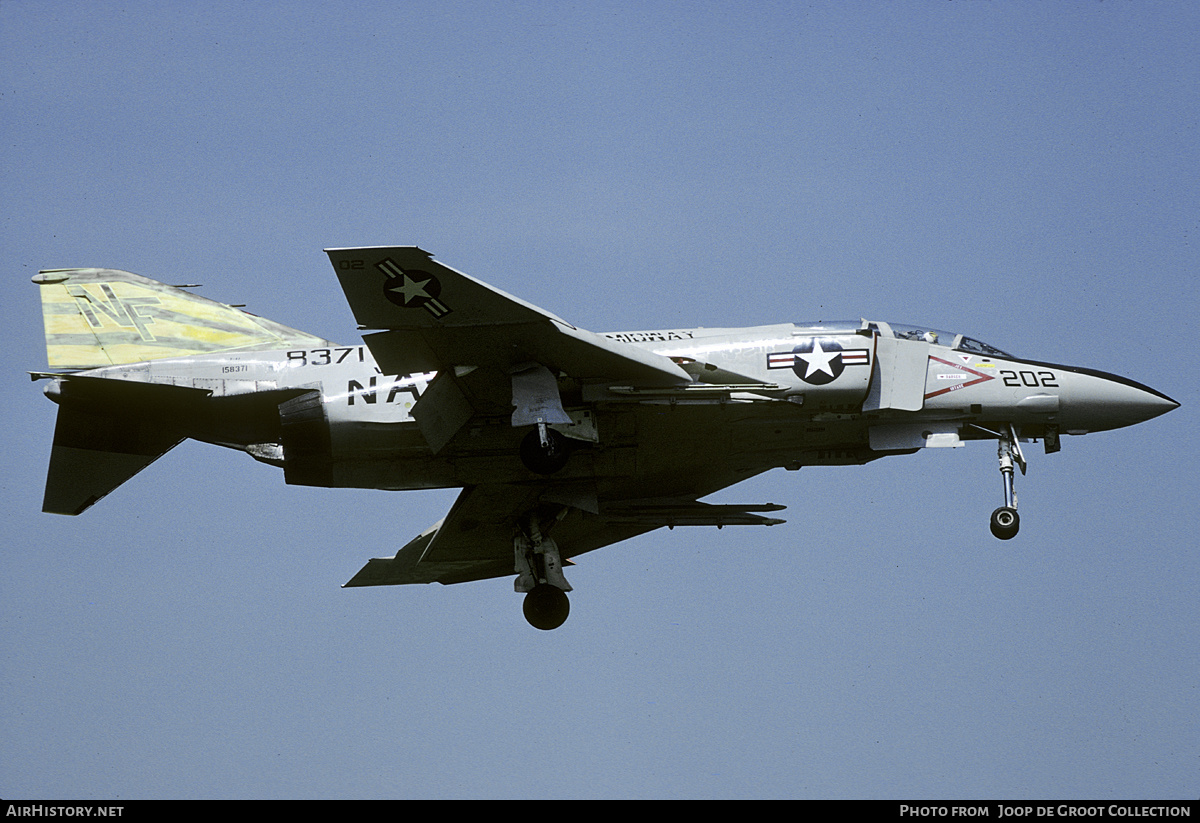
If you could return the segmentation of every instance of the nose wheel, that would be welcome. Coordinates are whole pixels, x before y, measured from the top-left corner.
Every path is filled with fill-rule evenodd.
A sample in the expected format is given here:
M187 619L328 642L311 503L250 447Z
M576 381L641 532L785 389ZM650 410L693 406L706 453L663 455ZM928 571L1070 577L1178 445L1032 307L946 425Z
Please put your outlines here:
M1019 515L1015 508L1004 506L996 509L992 514L990 520L990 529L993 535L999 539L1004 540L1010 539L1016 535L1019 529Z

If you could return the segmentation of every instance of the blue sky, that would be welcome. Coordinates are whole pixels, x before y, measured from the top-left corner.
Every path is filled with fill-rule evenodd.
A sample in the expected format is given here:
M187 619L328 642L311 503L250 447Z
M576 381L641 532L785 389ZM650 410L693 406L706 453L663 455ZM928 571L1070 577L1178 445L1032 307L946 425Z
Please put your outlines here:
M124 3L0 1L0 249L10 388L4 395L3 551L0 558L0 797L576 797L1195 798L1200 776L1196 369L1191 362L1197 313L1199 10L1169 2L621 3ZM76 519L39 512L56 410L24 372L46 367L37 291L28 279L40 268L108 265L170 282L204 283L199 293L345 343L358 337L322 247L416 243L451 265L595 331L868 317L962 331L1024 357L1109 370L1153 386L1184 406L1137 428L1070 439L1018 479L1023 532L1007 544L990 538L986 517L1002 500L994 447L980 443L853 467L771 473L720 494L718 501L787 504L784 527L662 531L582 557L572 571L572 617L558 632L531 630L506 579L459 586L340 590L368 557L386 555L443 515L455 494L289 488L278 471L231 452L188 442Z

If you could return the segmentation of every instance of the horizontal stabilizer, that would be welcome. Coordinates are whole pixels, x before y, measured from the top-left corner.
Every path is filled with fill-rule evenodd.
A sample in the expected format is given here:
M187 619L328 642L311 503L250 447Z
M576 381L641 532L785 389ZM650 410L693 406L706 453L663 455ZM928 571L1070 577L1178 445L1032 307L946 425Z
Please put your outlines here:
M59 409L44 498L43 512L77 516L179 443L184 438L184 433L116 414L107 414L63 404Z

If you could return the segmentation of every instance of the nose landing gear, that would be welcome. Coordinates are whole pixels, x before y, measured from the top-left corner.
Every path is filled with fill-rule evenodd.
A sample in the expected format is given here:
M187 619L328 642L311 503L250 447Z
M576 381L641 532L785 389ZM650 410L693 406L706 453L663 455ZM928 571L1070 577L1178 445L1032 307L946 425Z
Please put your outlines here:
M1002 540L1009 540L1018 533L1020 521L1017 509L1017 499L1014 488L1014 462L1019 466L1024 476L1027 466L1025 458L1021 450L1015 428L1010 423L1007 428L998 438L998 456L1004 487L1005 505L997 509L992 513L990 521L990 530L995 537Z

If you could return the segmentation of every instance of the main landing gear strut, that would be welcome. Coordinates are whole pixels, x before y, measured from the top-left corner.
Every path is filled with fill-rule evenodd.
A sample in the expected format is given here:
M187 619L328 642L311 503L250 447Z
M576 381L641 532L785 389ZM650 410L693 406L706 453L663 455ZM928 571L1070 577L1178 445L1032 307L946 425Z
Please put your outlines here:
M523 609L527 621L536 628L542 630L552 630L562 625L569 615L569 601L565 593L572 590L562 571L562 560L557 546L549 536L542 534L536 516L531 514L523 520L514 539L515 562L518 576L514 584L515 591L526 593Z
M535 473L548 476L557 472L565 466L570 454L568 438L551 428L550 424L571 424L571 418L563 408L556 377L546 366L535 363L526 363L514 368L511 375L514 412L510 421L515 428L533 424L535 428L524 437L520 445L520 456L525 466Z
M1024 476L1027 465L1019 444L1015 428L1010 423L1005 431L999 435L998 456L1004 487L1004 505L993 512L990 521L990 530L995 537L1002 540L1009 540L1018 533L1020 522L1017 510L1017 499L1014 488L1014 463L1018 464Z

